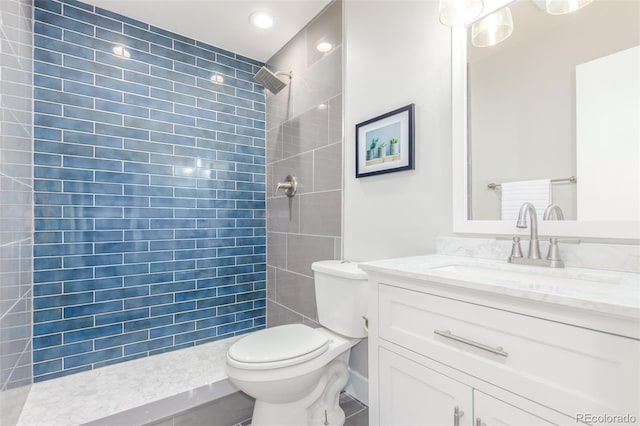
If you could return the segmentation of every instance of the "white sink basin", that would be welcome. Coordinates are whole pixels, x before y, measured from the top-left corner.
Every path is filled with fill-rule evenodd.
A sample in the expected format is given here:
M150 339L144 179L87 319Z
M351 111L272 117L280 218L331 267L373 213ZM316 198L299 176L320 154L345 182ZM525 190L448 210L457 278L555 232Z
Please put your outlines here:
M533 271L529 270L525 271L518 271L506 269L493 268L489 266L458 264L452 264L433 268L433 272L441 272L446 273L451 276L455 276L465 280L485 281L496 281L502 283L506 281L512 281L536 285L549 286L578 287L591 287L595 285L610 284L616 284L608 280L604 280L600 277L583 274L579 274L579 276L573 276L565 270Z

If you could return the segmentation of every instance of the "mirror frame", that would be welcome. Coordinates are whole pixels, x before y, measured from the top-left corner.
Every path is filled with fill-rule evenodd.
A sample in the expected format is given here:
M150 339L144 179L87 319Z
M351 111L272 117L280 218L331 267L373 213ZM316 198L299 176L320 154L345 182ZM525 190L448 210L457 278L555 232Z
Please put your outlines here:
M453 27L451 31L452 77L452 146L453 222L453 233L460 234L518 235L527 236L530 229L517 229L515 224L499 220L468 220L468 213L468 167L469 159L467 131L468 119L467 96L467 27ZM640 240L640 217L638 221L579 221L575 220L559 221L539 221L539 236L547 236L617 240L624 240L623 242L637 244ZM485 10L475 21L517 0L485 1Z

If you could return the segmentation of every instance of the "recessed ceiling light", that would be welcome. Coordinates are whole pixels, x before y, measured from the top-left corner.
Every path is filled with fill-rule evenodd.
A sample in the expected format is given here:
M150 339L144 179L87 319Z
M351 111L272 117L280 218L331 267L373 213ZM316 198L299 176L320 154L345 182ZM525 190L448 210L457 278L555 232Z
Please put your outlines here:
M218 74L215 74L210 77L210 79L211 81L218 84L222 84L224 82L224 78L223 76Z
M273 18L267 12L255 12L250 15L250 22L257 27L264 29L272 27L273 23Z
M321 52L324 53L330 51L332 48L333 47L331 43L327 42L321 42L316 45L316 49Z
M130 58L131 56L130 52L123 46L116 46L112 49L113 51L113 53L119 56L125 57L126 58Z

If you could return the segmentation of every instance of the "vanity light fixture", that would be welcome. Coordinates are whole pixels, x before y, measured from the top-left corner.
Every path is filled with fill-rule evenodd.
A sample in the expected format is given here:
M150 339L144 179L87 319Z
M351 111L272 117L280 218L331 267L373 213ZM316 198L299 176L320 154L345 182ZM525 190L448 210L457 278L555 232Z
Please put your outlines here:
M439 0L439 19L442 24L450 27L457 26L463 26L471 22L480 15L484 7L483 0Z
M320 52L325 53L330 51L333 47L333 46L331 43L322 41L324 42L320 42L316 45L316 49Z
M250 22L255 26L259 28L264 29L271 28L273 25L273 20L272 16L265 12L261 11L258 11L251 14L249 18Z
M210 79L213 83L220 84L224 83L224 78L222 75L218 74L215 74L211 76Z
M509 7L505 7L485 17L472 25L471 34L472 45L478 47L487 47L495 45L505 40L512 34L514 29L512 15Z
M555 15L560 15L570 13L578 10L588 5L594 1L592 0L546 0L546 10L548 14Z
M129 58L131 57L131 53L123 46L115 46L112 50L114 54L125 58Z

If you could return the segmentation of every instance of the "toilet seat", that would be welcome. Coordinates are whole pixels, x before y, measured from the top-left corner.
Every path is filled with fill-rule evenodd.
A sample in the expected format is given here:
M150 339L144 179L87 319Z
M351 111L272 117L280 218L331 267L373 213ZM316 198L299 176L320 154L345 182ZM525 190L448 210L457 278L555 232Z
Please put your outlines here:
M239 368L253 370L261 370L286 367L302 363L315 358L327 351L330 341L326 334L318 332L313 328L300 324L289 324L261 330L239 340L230 347L227 354L227 360L230 365Z

